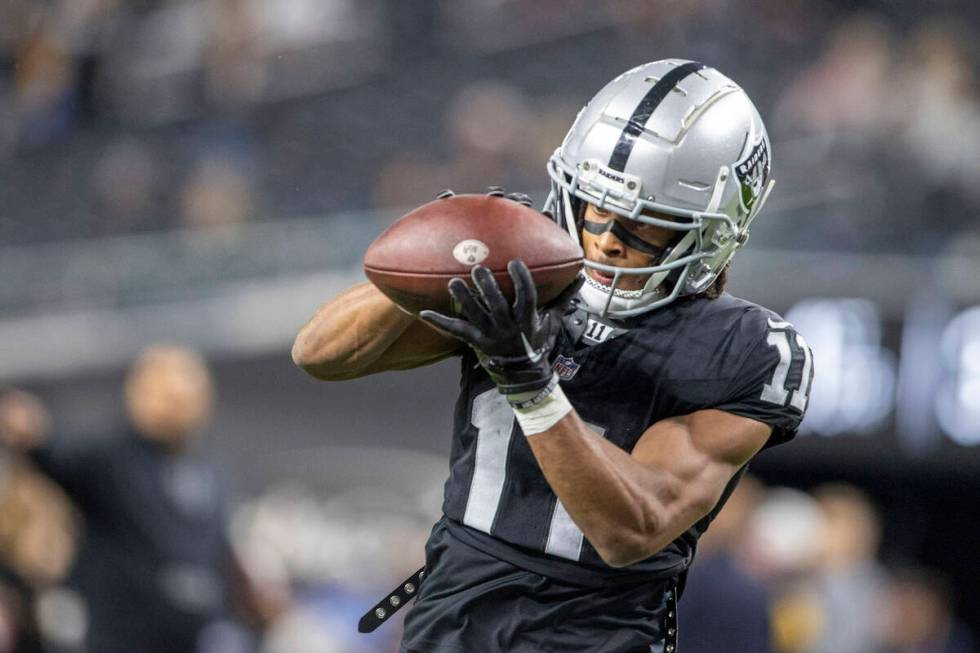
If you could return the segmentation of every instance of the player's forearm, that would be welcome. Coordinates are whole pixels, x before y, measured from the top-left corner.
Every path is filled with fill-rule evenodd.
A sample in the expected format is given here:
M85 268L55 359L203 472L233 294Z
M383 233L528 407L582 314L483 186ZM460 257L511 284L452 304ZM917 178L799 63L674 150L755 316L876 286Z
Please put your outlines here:
M681 494L681 481L664 471L641 464L626 452L593 431L573 411L548 430L527 438L532 450L548 482L573 520L604 560L612 566L623 566L650 557L680 534L671 532L679 520L672 512L676 508L671 499Z
M346 291L320 308L311 320L299 331L292 348L292 358L296 364L314 377L324 380L339 380L357 377L378 361L399 337L416 321L412 316L402 311L370 284L361 284Z

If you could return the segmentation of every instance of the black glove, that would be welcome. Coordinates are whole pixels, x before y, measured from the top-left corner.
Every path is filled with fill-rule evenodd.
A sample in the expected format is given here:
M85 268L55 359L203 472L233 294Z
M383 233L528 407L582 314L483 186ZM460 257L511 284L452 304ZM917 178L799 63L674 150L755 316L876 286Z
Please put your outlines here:
M536 307L537 297L534 281L526 265L520 261L510 261L508 270L514 282L515 294L513 305L509 304L489 269L477 265L470 271L476 291L472 291L460 277L449 281L449 291L459 307L459 318L454 318L430 310L420 311L419 318L461 339L474 349L481 364L504 395L522 395L552 388L557 381L548 358L561 327L561 318L570 308L570 302L581 286L583 280L580 276L553 302L540 310Z

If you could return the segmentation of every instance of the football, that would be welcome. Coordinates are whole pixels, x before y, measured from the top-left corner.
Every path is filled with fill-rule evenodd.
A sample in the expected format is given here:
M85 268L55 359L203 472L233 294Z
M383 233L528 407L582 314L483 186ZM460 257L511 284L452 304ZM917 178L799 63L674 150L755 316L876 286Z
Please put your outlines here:
M396 304L412 313L430 309L445 313L450 311L450 297L446 284L454 277L462 277L472 286L469 274L472 267L479 264L491 270L505 295L513 299L513 282L506 268L509 261L520 258L528 267L536 284L539 306L555 298L571 283L582 268L583 251L564 229L535 209L503 197L487 195L457 195L430 202L402 216L377 237L364 254L364 270L369 280Z

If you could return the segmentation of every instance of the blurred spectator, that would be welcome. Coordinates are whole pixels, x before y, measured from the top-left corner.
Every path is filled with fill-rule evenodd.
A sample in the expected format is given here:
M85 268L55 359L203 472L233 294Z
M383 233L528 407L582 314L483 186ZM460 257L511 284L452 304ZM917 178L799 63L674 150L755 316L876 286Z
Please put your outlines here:
M889 25L875 14L849 15L835 27L830 36L828 45L817 62L800 73L797 79L784 93L781 109L793 123L807 133L817 133L833 136L865 140L887 126L885 119L894 105L886 100L892 88L890 80L893 65L891 51L892 34Z
M768 653L771 639L769 616L771 598L769 589L762 580L750 574L740 559L748 521L764 493L762 485L752 477L745 477L740 482L723 509L714 520L706 534L699 540L698 557L689 574L679 609L678 648L685 653L716 653L723 651Z
M46 3L19 0L0 4L0 160L16 155L0 194L0 241L34 241L190 225L237 222L268 205L277 216L380 206L411 206L427 200L443 187L475 192L492 183L536 193L546 186L541 164L558 143L571 114L554 108L575 106L611 70L673 54L725 65L750 87L773 128L779 183L772 204L794 207L758 236L780 244L936 252L957 229L971 228L980 192L980 128L973 27L957 13L944 17L909 0L859 5L818 1L619 0L606 4L508 1L435 3L422 8L395 2L204 0L128 3L117 0L56 0ZM176 193L165 192L170 180L181 177L189 153L198 152L209 130L231 125L246 133L256 149L254 170L210 169ZM942 4L949 12L970 4L961 0Z
M62 492L43 476L38 475L32 466L13 462L4 473L3 488L0 494L0 561L34 586L42 587L63 580L74 557L76 534L71 507Z
M0 653L42 653L42 644L31 611L30 600L32 596L30 589L22 584L3 578L10 573L4 569L4 574L0 574Z
M261 40L256 18L250 10L250 6L261 6L239 0L220 0L211 3L213 31L209 40L206 61L206 76L209 95L216 103L232 105L259 99L267 83L268 71L261 53Z
M954 616L952 610L952 597L947 582L939 575L924 569L906 569L895 572L888 589L888 594L884 609L883 637L884 643L877 653L973 653L977 651L974 641L963 625Z
M154 212L164 192L164 180L160 178L161 167L155 159L153 150L144 143L134 138L124 138L115 142L107 143L92 171L91 186L102 216L113 223L111 231L116 232L127 231L133 228L151 226L140 224L146 216L157 217Z
M81 634L69 624L52 624L35 617L39 603L65 580L76 552L77 536L76 522L68 499L60 489L36 470L30 463L5 451L0 451L0 652L30 653L42 650L43 642L49 645L46 650L63 650L52 648L55 642L68 645L67 651L80 643ZM17 390L0 388L0 442L19 448L29 445L47 429L48 417L44 407L31 395Z
M816 501L805 492L787 487L775 487L769 489L749 518L746 537L746 561L753 574L760 575L773 584L807 577L816 568L820 554L820 547L826 527L825 518Z
M400 151L394 154L378 174L374 196L377 206L413 206L429 200L442 188L451 188L460 192L478 192L492 184L526 191L527 180L536 178L543 170L543 162L560 143L563 135L549 122L542 124L537 113L518 89L507 82L483 80L471 83L462 88L452 100L448 108L445 127L445 140L450 148L447 165L437 165L429 155L415 151ZM543 150L538 146L542 137L551 137L549 146ZM543 181L533 181L536 186L543 185ZM542 134L542 125L550 128Z
M379 172L373 195L374 204L379 207L413 207L433 199L438 190L449 186L450 175L448 167L437 164L424 152L413 150L397 152L389 159Z
M899 137L907 155L919 165L921 174L932 184L947 187L951 191L961 191L969 194L973 200L980 202L980 104L977 96L978 84L976 52L971 52L980 37L970 23L951 17L942 17L926 21L910 35L899 78L904 89L899 106Z
M818 565L827 522L817 502L809 495L801 491L783 487L769 490L749 519L746 544L747 561L752 571L765 579L772 589L774 597L771 613L772 647L780 653L805 653L817 641L825 626L819 600L808 584Z
M453 99L448 111L446 126L447 134L454 149L453 184L461 188L479 188L487 184L487 179L499 178L502 184L512 186L529 173L533 174L541 170L542 162L526 156L526 146L531 142L532 132L536 124L536 116L524 95L510 82L486 80L467 84ZM521 175L515 180L511 175ZM561 140L556 139L555 148Z
M258 566L278 575L287 574L297 588L292 609L277 622L263 642L263 653L374 653L398 650L403 614L369 635L357 633L354 626L365 611L393 586L416 571L422 562L421 555L430 527L427 521L431 508L423 515L414 488L399 488L395 478L362 477L348 491L326 496L297 481L270 486L263 494L236 510L234 534L242 552ZM317 469L356 468L353 459L364 454L323 447L322 451L303 450L303 458L319 462ZM431 471L419 469L403 457L403 468L416 470L418 480L410 485L430 486ZM376 455L396 460L399 452L376 451Z
M24 45L17 62L16 87L16 102L23 141L28 144L40 144L62 134L71 127L75 110L74 86L76 73L71 56L46 31L38 31Z
M786 73L793 76L774 104L773 114L775 150L779 152L780 195L796 210L787 211L786 219L772 223L784 242L792 240L805 245L841 249L877 249L902 242L907 236L902 220L910 220L909 210L900 210L881 220L890 196L882 166L883 146L893 123L894 104L891 100L894 73L893 48L893 25L878 14L848 14L836 23L815 63Z
M253 200L250 180L240 166L224 158L205 158L192 170L182 191L182 220L185 226L203 229L224 226L239 225L253 216Z
M84 540L73 575L89 610L88 649L94 653L236 652L249 650L249 636L230 620L237 609L259 627L275 615L280 608L253 585L227 539L227 511L215 466L190 447L210 416L213 398L212 380L204 363L196 353L174 346L157 346L147 349L132 366L125 383L125 402L133 430L97 443L60 442L46 437L40 419L23 420L24 428L3 430L6 445L27 451L39 468L66 491L84 516Z
M866 653L877 648L876 618L881 608L886 573L876 560L881 534L881 525L875 508L867 496L855 487L841 484L817 487L813 492L825 517L824 545L818 568L813 580L813 590L821 607L823 629L813 646L809 648L810 653Z

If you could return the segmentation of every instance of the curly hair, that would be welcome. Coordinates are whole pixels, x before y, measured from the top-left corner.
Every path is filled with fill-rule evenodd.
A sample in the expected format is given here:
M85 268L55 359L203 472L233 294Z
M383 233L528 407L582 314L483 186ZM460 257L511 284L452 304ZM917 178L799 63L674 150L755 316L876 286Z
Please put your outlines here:
M702 294L708 299L716 299L724 293L728 280L730 265L730 261L719 273L712 284Z

